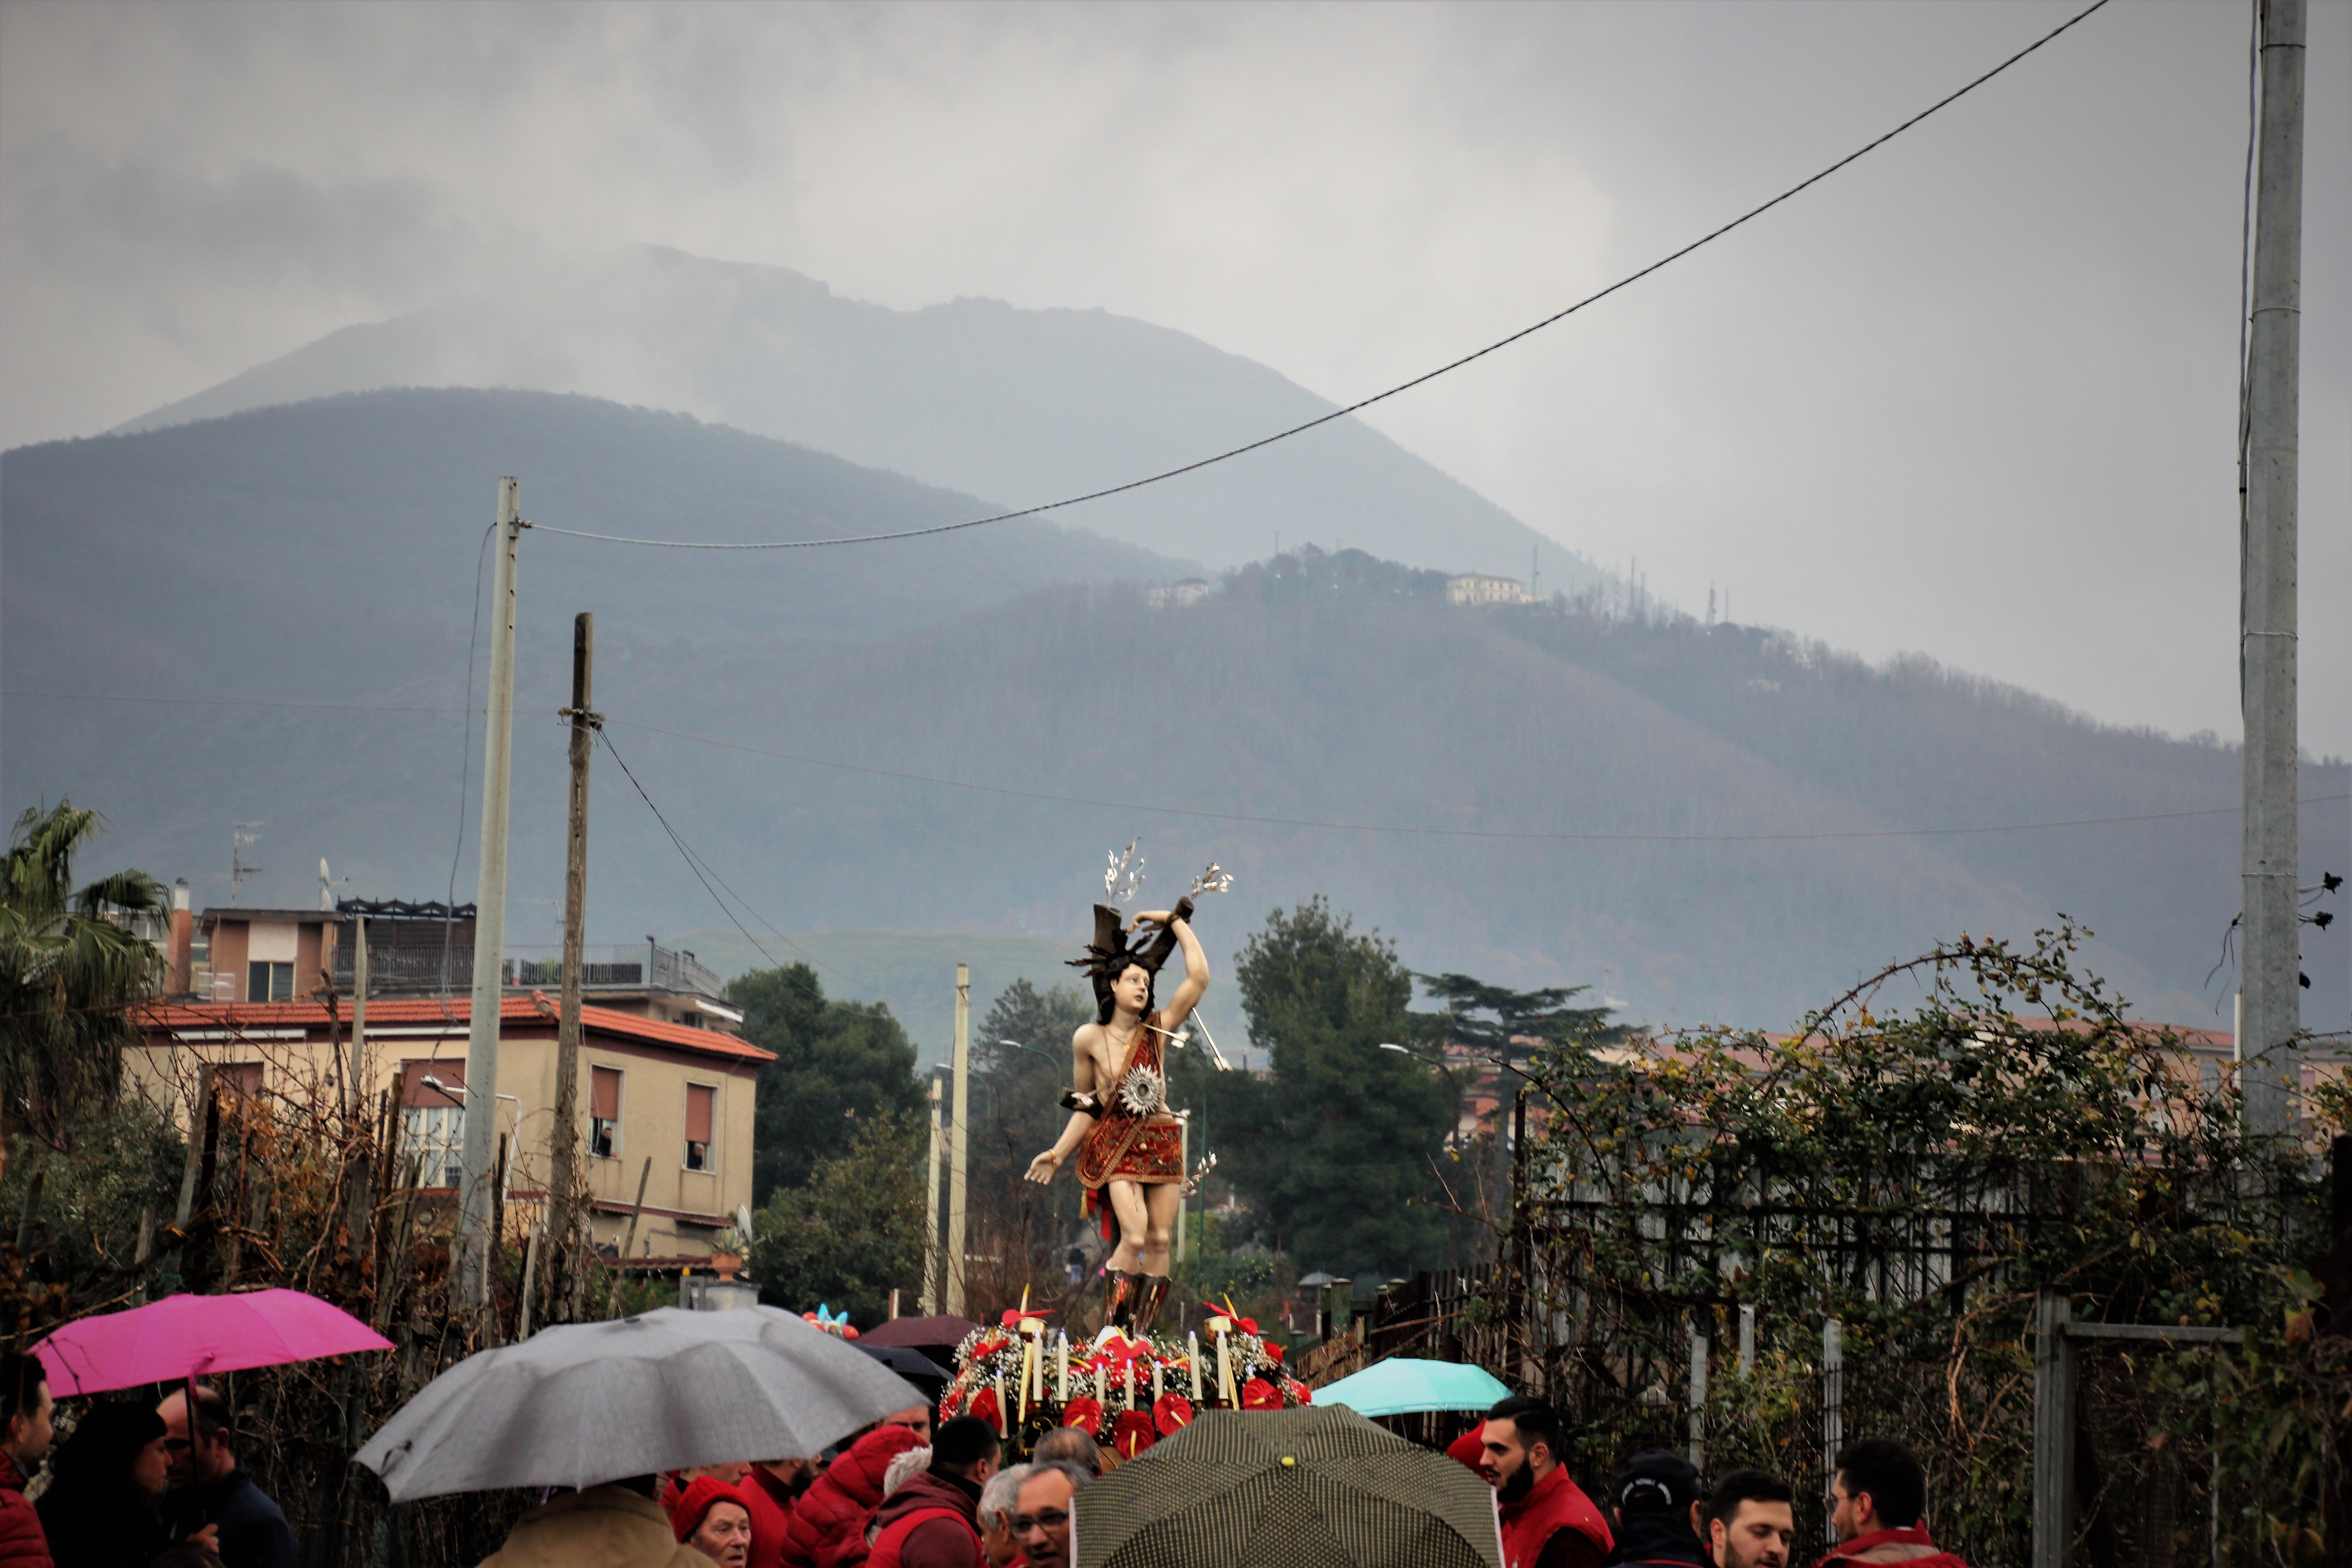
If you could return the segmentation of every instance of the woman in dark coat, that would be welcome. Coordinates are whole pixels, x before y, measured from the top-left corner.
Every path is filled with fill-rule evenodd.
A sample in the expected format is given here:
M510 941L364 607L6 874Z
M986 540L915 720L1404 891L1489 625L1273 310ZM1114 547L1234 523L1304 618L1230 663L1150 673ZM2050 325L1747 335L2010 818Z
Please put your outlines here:
M56 1568L147 1568L173 1544L158 1510L167 1483L164 1422L144 1404L115 1402L93 1405L50 1459L53 1481L37 1504Z

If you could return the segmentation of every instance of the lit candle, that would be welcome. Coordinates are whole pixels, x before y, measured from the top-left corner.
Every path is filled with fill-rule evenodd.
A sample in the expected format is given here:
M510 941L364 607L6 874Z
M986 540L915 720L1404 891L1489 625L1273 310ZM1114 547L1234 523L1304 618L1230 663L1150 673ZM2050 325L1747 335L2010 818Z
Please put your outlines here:
M1066 1405L1069 1398L1069 1387L1068 1339L1066 1331L1058 1337L1056 1349L1057 1378L1056 1394L1058 1403Z
M1005 1419L1009 1414L1009 1407L1006 1403L1006 1393L1003 1373L1001 1368L996 1372L994 1380L1000 1420Z
M1163 1394L1163 1372L1161 1364L1155 1359L1152 1367L1152 1396L1155 1409Z
M1201 1373L1201 1354L1197 1332L1188 1332L1189 1364L1192 1399L1197 1407L1202 1397Z
M1035 1348L1033 1342L1024 1341L1020 1373L1019 1408L1014 1426L1025 1424L1031 1383L1031 1368Z
M1094 1397L1097 1405L1107 1405L1107 1364L1098 1359L1094 1369Z
M1127 1408L1131 1411L1135 1408L1135 1384L1134 1363L1130 1359L1123 1363L1123 1381Z

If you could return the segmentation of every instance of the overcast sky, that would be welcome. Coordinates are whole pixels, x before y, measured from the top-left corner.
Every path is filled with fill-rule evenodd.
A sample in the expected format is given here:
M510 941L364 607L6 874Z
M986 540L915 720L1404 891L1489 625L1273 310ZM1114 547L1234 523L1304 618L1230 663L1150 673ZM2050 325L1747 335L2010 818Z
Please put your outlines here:
M488 279L633 241L802 269L849 295L908 308L963 295L1108 310L1181 329L1347 401L1523 325L1671 249L1890 127L2078 9L2069 4L1072 6L56 5L0 4L0 446L98 431L354 321L380 319ZM1604 565L1637 559L1654 593L1700 612L1713 583L1737 619L1782 625L1877 658L1909 649L2053 695L2104 720L2236 737L2234 411L2248 12L2243 5L2116 3L1989 87L1754 226L1569 321L1370 416L1400 441ZM2310 53L2304 331L2303 731L2308 750L2352 752L2352 3L2315 0Z

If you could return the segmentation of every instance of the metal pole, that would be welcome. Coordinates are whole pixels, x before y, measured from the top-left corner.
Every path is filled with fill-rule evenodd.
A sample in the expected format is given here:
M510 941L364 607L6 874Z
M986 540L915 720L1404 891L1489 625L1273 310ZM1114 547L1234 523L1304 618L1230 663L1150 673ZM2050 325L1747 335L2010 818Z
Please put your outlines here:
M457 1235L457 1300L461 1310L475 1310L486 1298L495 1216L490 1213L499 1062L511 748L517 550L522 523L518 510L519 481L509 476L499 480L496 553L492 592L492 641L487 698L486 747L467 1075L467 1086L486 1115L465 1115Z
M2071 1299L2062 1291L2043 1290L2037 1299L2035 1316L2033 1457L2032 1508L2031 1568L2063 1568L2071 1547L2074 1416L2072 1348L2064 1331L2071 1316Z
M2242 539L2242 708L2243 716L2242 1068L2246 1124L2255 1131L2284 1131L2298 1084L2299 973L2296 665L2299 331L2305 0L2262 0L2260 163L2246 383Z
M570 780L565 905L549 1202L551 1276L571 1283L578 1250L573 1205L578 1177L577 1098L584 953L589 767L595 729L602 718L592 711L593 615L584 612L575 616L569 756Z
M1739 1309L1738 1364L1741 1377L1752 1376L1755 1369L1756 1349L1756 1310L1753 1305L1742 1305Z
M1843 1394L1843 1322L1837 1318L1825 1319L1822 1331L1822 1417L1823 1493L1827 1496L1837 1474L1836 1456L1843 1445L1842 1397ZM1834 1544L1834 1526L1827 1531L1828 1539Z
M948 1250L947 1313L959 1316L965 1313L965 1287L967 1227L970 1072L969 1027L970 981L968 964L959 963L956 968L953 1054L953 1094L951 1131Z
M355 1120L365 1112L372 1080L368 1068L365 1037L366 1004L370 984L370 967L365 915L354 915L353 985L351 1063L349 1080L352 1106L351 1114Z
M942 1169L942 1110L940 1080L935 1069L929 1087L929 1131L928 1199L926 1213L926 1263L923 1297L925 1315L937 1315L943 1308L942 1279L943 1266L940 1252L940 1207Z
M1708 1374L1709 1336L1694 1327L1690 1336L1688 1456L1691 1465L1705 1473L1705 1439Z

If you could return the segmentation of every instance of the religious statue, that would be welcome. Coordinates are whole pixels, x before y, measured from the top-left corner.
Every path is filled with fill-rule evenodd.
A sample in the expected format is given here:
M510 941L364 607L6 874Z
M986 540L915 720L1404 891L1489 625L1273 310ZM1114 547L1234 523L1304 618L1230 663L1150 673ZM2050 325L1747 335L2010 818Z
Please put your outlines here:
M1104 1326L1147 1336L1170 1287L1171 1243L1186 1179L1181 1121L1168 1110L1164 1055L1205 991L1208 976L1204 953L1189 923L1193 901L1187 896L1173 910L1141 913L1127 927L1117 907L1095 905L1095 937L1083 958L1071 963L1090 977L1097 1006L1097 1020L1082 1026L1073 1035L1074 1088L1062 1100L1074 1113L1056 1143L1032 1161L1027 1179L1047 1184L1075 1151L1078 1180L1087 1191L1089 1213L1107 1203L1120 1240L1106 1263ZM1181 943L1185 977L1166 1005L1154 1008L1157 973ZM1129 949L1126 932L1156 926L1157 933Z

